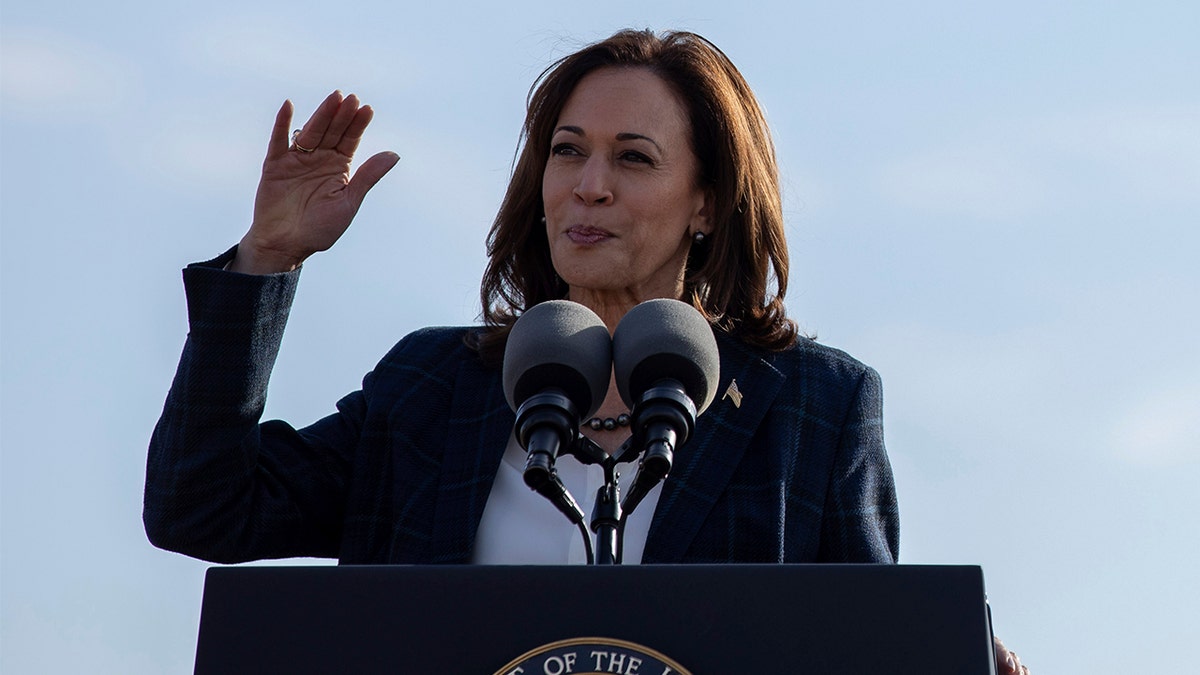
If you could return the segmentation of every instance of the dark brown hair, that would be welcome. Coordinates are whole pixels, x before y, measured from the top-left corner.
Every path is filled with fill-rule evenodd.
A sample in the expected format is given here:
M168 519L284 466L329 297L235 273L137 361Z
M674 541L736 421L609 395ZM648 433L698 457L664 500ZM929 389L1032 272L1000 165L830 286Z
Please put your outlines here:
M788 262L774 149L766 121L752 90L731 61L714 44L694 33L625 30L563 58L546 69L531 88L522 135L523 142L508 189L487 239L489 262L481 284L482 317L486 328L470 340L486 362L499 363L509 329L522 312L541 302L565 297L567 290L552 265L545 227L541 188L554 126L570 94L585 75L604 67L640 67L652 71L672 87L688 111L694 152L699 161L701 182L711 195L713 231L704 243L692 246L686 266L684 297L714 325L747 343L771 350L783 350L795 342L797 327L785 314L783 299L787 287Z

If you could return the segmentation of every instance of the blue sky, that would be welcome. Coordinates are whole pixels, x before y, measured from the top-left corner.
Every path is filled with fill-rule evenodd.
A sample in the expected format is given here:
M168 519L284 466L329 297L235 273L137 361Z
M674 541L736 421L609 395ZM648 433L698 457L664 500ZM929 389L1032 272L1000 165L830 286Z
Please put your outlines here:
M308 262L272 384L267 414L301 424L324 415L401 336L419 326L474 321L485 234L507 181L528 85L553 58L622 27L687 28L709 36L738 64L767 109L780 157L793 270L788 309L807 331L878 368L884 379L886 432L902 506L901 562L982 564L998 631L1038 673L1192 672L1200 505L1200 301L1200 47L1200 10L1194 2L660 3L609 2L589 7L524 1L487 7L390 3L75 3L5 3L0 13L0 533L0 666L5 672L190 673L205 564L152 548L140 528L145 449L187 330L179 269L227 249L247 228L257 174L274 111L289 96L304 116L333 88L356 92L378 112L361 153L394 149L403 159L375 190L341 243Z

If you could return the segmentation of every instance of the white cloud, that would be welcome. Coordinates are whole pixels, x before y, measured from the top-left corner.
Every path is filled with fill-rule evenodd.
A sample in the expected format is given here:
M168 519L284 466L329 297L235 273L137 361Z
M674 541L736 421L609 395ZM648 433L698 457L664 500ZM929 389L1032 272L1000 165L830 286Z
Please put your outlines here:
M1200 105L1146 106L1115 110L1097 111L1073 117L1047 121L1036 135L1044 144L1054 146L1063 153L1089 161L1107 170L1123 189L1142 199L1186 203L1200 202Z
M508 156L502 152L482 152L473 138L449 133L440 125L430 125L419 133L399 131L393 127L369 130L359 154L360 161L381 149L395 149L401 156L401 160L385 180L387 185L369 198L377 200L398 212L402 210L421 218L423 227L435 222L447 233L460 233L472 253L482 250L483 235L490 225L503 196L509 176ZM494 143L498 149L504 144ZM486 155L486 161L478 158Z
M262 152L257 146L265 146L265 142L254 143L255 139L233 139L226 137L208 140L201 135L164 129L157 142L146 148L149 167L157 174L164 168L172 169L172 178L184 185L206 184L216 189L243 187L250 194L257 178ZM179 125L180 130L195 129L195 126Z
M1080 385L1069 373L1081 356L1071 357L1070 339L1050 326L1023 326L1001 333L971 333L960 328L936 326L912 322L878 326L867 334L845 340L845 345L883 374L886 416L945 448L947 452L978 462L997 457L1023 458L1043 454L1053 447L1055 452L1079 453L1083 420L1076 410L1065 410L1060 402L1071 398L1071 390Z
M1110 438L1115 456L1137 465L1164 466L1179 465L1200 460L1200 388L1193 384L1165 388L1139 400L1114 426Z
M17 116L25 121L42 122L71 118L86 122L89 115L110 113L122 108L130 95L136 75L132 64L102 47L65 34L41 28L26 26L5 29L0 44L0 71L0 86L5 104L5 114Z
M1013 220L1027 214L1041 202L1043 196L1036 175L1037 171L1019 151L1015 153L1007 139L982 140L959 146L931 150L908 157L884 168L881 177L881 188L885 196L907 207L946 215L961 216L987 221Z
M217 70L223 74L233 73L280 82L295 86L312 87L314 83L327 83L331 86L344 86L354 91L398 86L406 70L398 65L395 49L381 49L353 41L353 23L346 25L341 33L338 26L325 21L299 22L291 18L259 13L246 13L235 16L224 15L199 24L179 41L180 57L202 70Z
M1016 222L1044 208L1132 201L1141 204L1194 204L1200 201L1200 105L1165 105L1090 111L981 128L968 137L929 148L885 165L880 171L879 188L885 196L903 207L936 214L963 216L986 222Z
M1050 462L1083 461L1156 467L1190 465L1200 461L1200 373L1197 368L1193 348L1169 339L1157 339L1153 350L1130 348L1127 335L1112 328L1111 317L1074 313L1067 302L1063 313L1045 322L1025 322L1000 332L972 332L961 326L938 326L913 322L884 325L842 342L878 369L884 376L886 414L903 432L944 447L948 453L974 456L979 461L1001 456ZM1131 320L1152 335L1167 332L1133 315ZM1182 334L1195 334L1188 326L1175 326Z
M129 140L114 140L113 158L150 181L196 194L235 194L244 199L253 194L270 131L271 115L270 110L253 112L240 105L209 110L186 110L152 118Z

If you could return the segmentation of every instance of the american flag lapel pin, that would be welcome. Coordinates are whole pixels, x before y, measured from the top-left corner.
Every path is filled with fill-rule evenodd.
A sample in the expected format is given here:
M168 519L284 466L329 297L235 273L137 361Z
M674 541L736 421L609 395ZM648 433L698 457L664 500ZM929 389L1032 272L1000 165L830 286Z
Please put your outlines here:
M740 408L741 403L744 395L739 391L736 380L731 380L731 382L724 394L723 399L730 399L736 408Z

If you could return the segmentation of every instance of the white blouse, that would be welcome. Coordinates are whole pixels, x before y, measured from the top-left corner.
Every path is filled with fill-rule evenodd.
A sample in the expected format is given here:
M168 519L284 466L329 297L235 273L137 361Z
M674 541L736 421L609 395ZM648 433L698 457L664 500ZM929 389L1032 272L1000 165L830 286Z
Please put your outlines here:
M541 565L586 564L586 553L580 531L546 498L530 489L523 481L526 453L514 436L510 436L506 450L487 501L475 542L472 564L524 564ZM594 548L595 536L589 528L598 489L603 485L604 474L602 466L582 464L570 454L557 457L555 465L559 478L583 510ZM660 482L647 495L627 519L624 530L623 564L638 564L641 560L650 524L662 487ZM632 483L638 465L634 461L618 465L618 482L622 499Z

